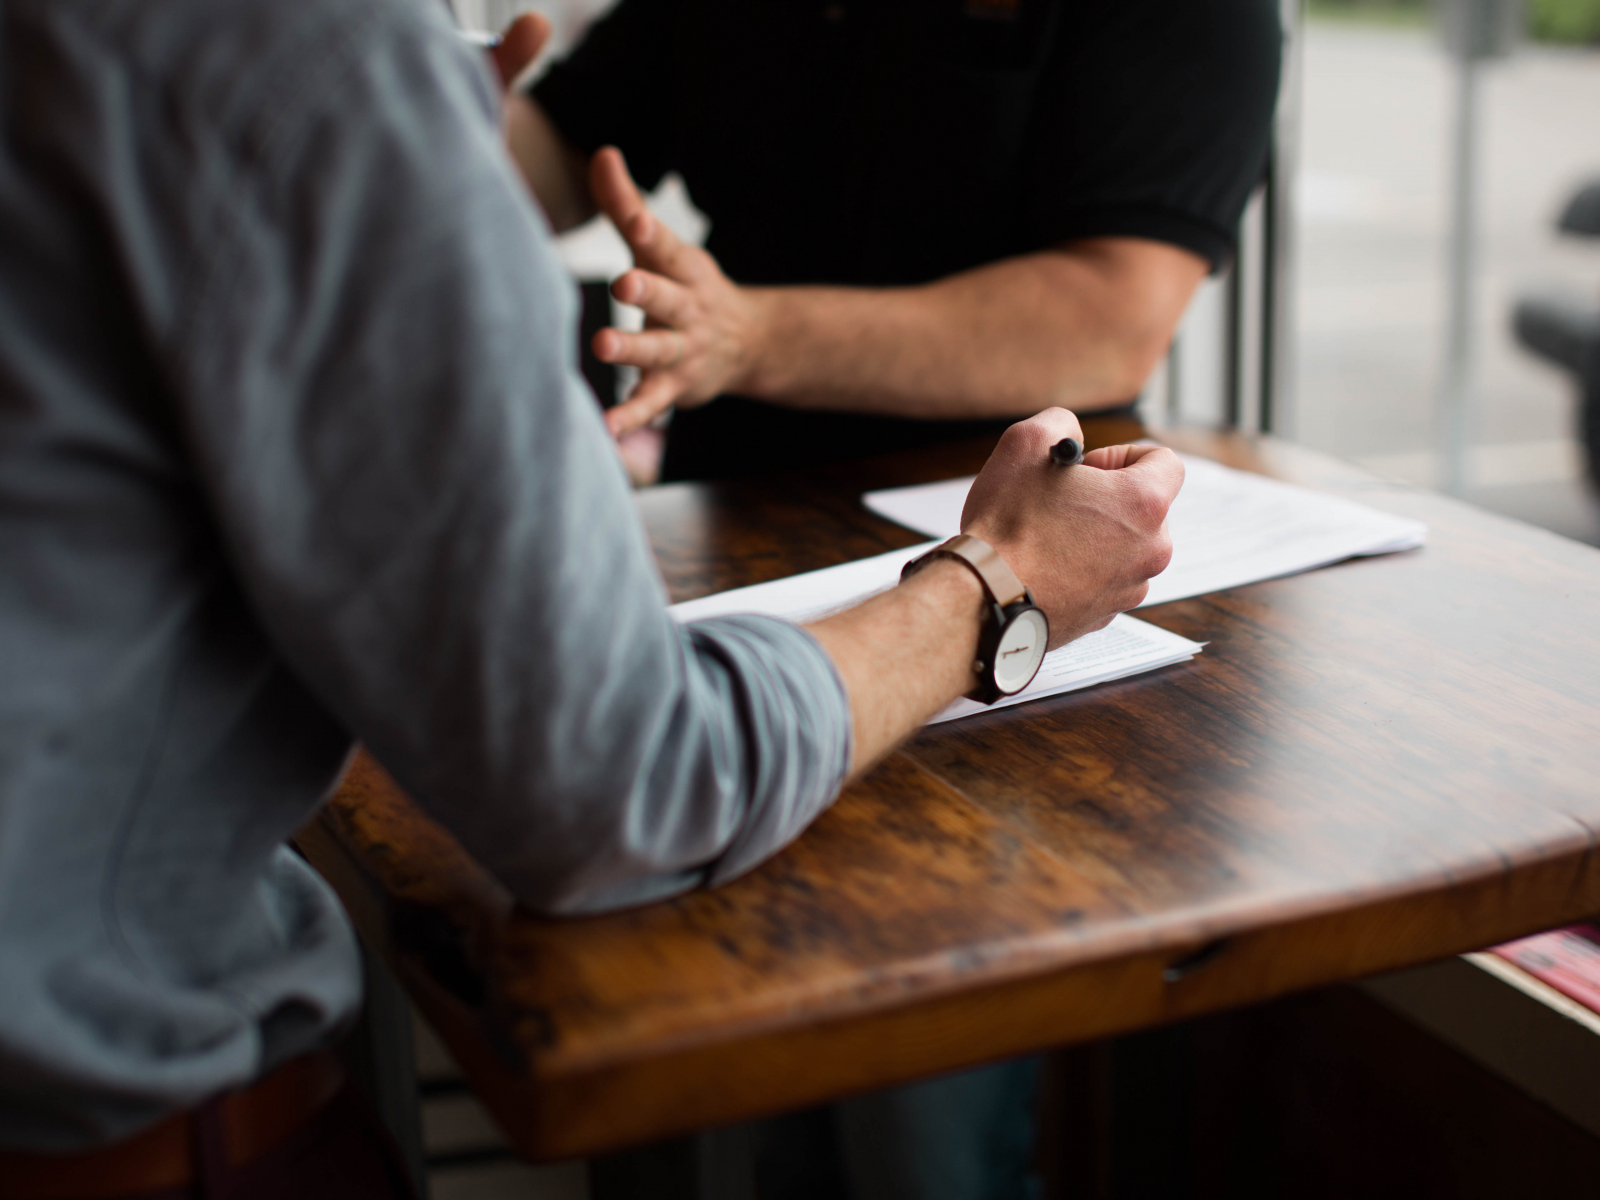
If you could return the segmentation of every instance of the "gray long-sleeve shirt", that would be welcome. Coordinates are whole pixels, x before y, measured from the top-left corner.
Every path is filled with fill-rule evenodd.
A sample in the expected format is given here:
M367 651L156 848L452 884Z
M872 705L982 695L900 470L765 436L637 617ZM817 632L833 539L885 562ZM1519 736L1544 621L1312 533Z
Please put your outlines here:
M528 904L564 913L640 901L745 871L791 838L832 799L850 759L848 699L819 645L794 626L749 616L679 628L670 618L613 449L574 367L573 298L543 225L501 153L488 71L430 0L0 0L0 915L0 1145L68 1149L115 1137L254 1075L325 1037L359 1001L353 938L331 893L283 845L332 785L354 737Z

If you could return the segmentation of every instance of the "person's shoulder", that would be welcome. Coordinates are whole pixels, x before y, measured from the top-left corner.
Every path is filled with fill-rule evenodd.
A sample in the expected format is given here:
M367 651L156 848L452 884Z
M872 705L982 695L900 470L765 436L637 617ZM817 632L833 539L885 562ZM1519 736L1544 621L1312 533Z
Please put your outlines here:
M1279 0L1119 0L1116 4L1080 5L1073 9L1071 18L1062 24L1064 36L1057 39L1058 48L1069 51L1096 48L1104 38L1123 37L1148 50L1255 43L1276 42L1281 35Z
M1171 90L1186 94L1199 80L1219 79L1231 88L1260 85L1275 90L1282 44L1282 28L1278 0L1121 0L1114 4L1083 5L1071 21L1061 22L1053 51L1056 70L1072 72L1074 80L1116 80L1132 66L1136 78L1143 77L1154 97Z
M27 0L55 26L53 41L69 44L80 61L102 60L109 74L160 93L173 115L183 113L222 127L246 122L258 124L264 114L280 127L330 93L331 87L377 55L405 53L461 54L443 0L64 0Z
M1247 53L1264 45L1276 47L1281 37L1281 15L1278 0L1149 0L1152 14L1166 27L1167 40L1193 46L1230 48Z

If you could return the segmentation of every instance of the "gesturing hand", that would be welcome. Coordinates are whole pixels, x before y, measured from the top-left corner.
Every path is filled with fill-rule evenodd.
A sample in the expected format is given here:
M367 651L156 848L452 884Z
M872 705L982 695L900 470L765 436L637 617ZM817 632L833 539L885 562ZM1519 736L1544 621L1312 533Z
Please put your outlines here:
M627 400L606 412L606 421L615 436L644 425L673 405L698 405L735 386L749 366L758 325L757 305L724 275L711 254L681 241L649 212L619 150L608 146L595 153L590 166L590 189L597 205L612 220L632 251L635 267L613 283L612 294L621 302L642 308L646 316L645 330L636 334L608 327L595 335L593 349L601 361L640 368L641 379Z
M1053 648L1106 625L1116 614L1137 607L1146 596L1149 579L1164 570L1172 554L1165 516L1185 477L1181 460L1167 448L1123 445L1092 451L1080 466L1061 468L1048 461L1049 448L1063 437L1083 438L1075 415L1056 407L1009 427L969 492L961 528L993 544L1048 615Z

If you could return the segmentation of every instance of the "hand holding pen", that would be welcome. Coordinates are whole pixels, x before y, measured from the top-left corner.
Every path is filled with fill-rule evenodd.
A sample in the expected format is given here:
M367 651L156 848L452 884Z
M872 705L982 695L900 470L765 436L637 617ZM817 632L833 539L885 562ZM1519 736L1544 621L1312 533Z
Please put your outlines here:
M1170 449L1145 445L1119 445L1083 452L1083 433L1073 413L1053 407L1008 428L967 494L960 529L991 544L1049 615L1051 643L1058 645L1106 624L1115 612L1131 610L1144 600L1148 580L1166 567L1171 551L1164 517L1183 480L1183 464Z

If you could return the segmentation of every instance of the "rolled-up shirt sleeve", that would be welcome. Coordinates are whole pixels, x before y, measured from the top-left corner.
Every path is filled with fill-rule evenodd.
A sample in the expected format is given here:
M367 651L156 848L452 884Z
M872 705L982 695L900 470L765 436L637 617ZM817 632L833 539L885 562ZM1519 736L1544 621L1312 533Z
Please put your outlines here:
M743 873L786 844L833 799L850 761L849 701L826 653L803 629L767 618L734 616L683 627L672 619L613 446L575 366L574 297L542 220L504 158L494 118L496 99L483 64L424 2L341 9L343 27L307 30L308 48L259 65L250 87L197 70L182 139L161 153L193 156L151 172L183 183L130 206L124 225L177 251L129 259L151 323L162 336L176 425L193 461L226 561L279 651L323 702L419 802L530 906L569 913L643 901ZM178 260L188 269L163 275L160 262Z

